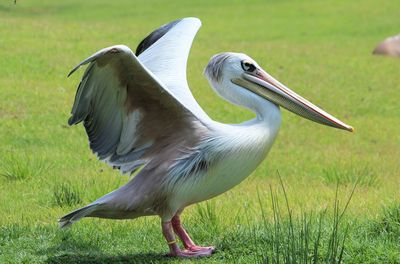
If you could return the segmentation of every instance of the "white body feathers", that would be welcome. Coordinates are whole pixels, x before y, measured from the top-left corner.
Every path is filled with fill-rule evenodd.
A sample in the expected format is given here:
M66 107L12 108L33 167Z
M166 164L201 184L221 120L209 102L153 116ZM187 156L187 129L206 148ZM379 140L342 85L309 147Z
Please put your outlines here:
M223 73L217 81L206 73L212 87L225 99L237 105L244 106L257 114L256 118L238 125L227 125L211 120L195 100L188 86L186 78L186 64L192 41L201 24L200 20L193 18L185 18L168 27L166 32L148 47L146 41L137 57L128 47L121 45L110 47L99 51L74 68L71 73L84 64L90 63L78 89L69 124L75 124L83 121L88 134L92 150L103 160L113 166L120 168L122 172L130 172L144 165L140 173L124 186L100 198L88 206L71 213L60 219L61 226L66 226L83 217L88 216L111 218L133 218L145 215L158 214L164 221L168 221L187 205L206 200L225 192L245 179L264 159L271 147L279 130L281 119L279 107L249 91L238 86L230 81L232 77L241 74L240 61L249 57L243 54L230 54Z

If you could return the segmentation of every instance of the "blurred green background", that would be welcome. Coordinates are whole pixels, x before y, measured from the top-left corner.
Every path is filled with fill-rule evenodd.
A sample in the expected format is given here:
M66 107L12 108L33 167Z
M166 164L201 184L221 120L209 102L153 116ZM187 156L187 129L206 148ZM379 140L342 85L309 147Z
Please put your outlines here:
M300 219L303 211L317 213L326 209L332 211L337 185L339 206L343 208L354 184L359 182L345 215L342 231L349 226L343 254L346 263L400 263L400 166L398 161L400 154L400 89L399 59L371 55L373 48L386 37L399 33L400 1L154 1L34 1L1 1L0 9L0 262L22 263L49 262L53 263L102 262L178 262L161 255L167 248L160 231L159 220L154 217L128 221L84 219L68 230L58 230L57 219L71 210L86 204L130 180L95 159L89 148L86 135L82 126L67 127L67 121L82 71L67 79L66 75L73 66L99 49L116 44L125 44L133 49L150 32L161 25L182 17L195 16L202 20L203 25L194 41L188 63L188 80L193 93L200 104L213 119L228 123L238 123L254 117L252 113L223 101L210 88L202 72L212 54L226 51L243 52L255 59L269 73L298 93L356 128L353 134L318 125L283 110L282 126L276 142L266 160L247 180L229 192L208 202L188 209L183 217L190 233L202 243L214 244L220 249L213 257L198 262L252 262L275 261L266 257L273 246L265 229L255 228L262 223L274 224L270 194L276 192L279 201L284 199L277 172L282 176L294 219ZM326 230L330 230L332 218L327 217ZM316 259L325 261L323 249ZM266 220L262 216L261 206L266 210ZM253 239L253 230L257 230L257 239Z

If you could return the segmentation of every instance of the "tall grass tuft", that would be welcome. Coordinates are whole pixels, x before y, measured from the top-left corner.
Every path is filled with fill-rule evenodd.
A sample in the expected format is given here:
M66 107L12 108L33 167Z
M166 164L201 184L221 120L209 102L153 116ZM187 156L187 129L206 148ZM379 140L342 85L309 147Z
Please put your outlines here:
M215 202L212 200L206 202L202 204L197 204L196 206L197 218L198 222L204 226L207 226L208 229L214 231L212 232L217 232L219 227L219 223L217 215L215 206Z
M29 179L41 174L48 170L50 166L46 161L40 158L35 158L31 156L25 155L11 155L4 158L0 163L0 176L4 177L6 180L13 181Z
M393 204L393 205L385 207L383 210L382 215L378 220L374 221L372 228L372 231L375 233L386 234L394 236L398 238L400 238L400 204Z
M397 233L400 237L400 204L395 204L395 205L388 207L383 210L383 217L382 221L385 227L385 231L389 233Z
M345 244L349 229L349 225L344 226L342 220L355 190L356 183L342 210L340 209L338 195L338 185L337 185L333 211L331 216L327 209L316 213L311 212L309 213L303 212L297 217L294 216L288 200L286 190L281 178L279 176L281 188L283 192L284 203L283 207L279 201L277 194L270 186L272 209L272 223L266 217L265 210L260 195L258 197L263 222L262 231L265 237L261 240L264 248L263 252L258 252L259 258L259 262L266 263L298 263L302 264L317 263L343 263ZM260 248L260 244L256 247Z
M55 204L61 207L66 206L70 206L74 205L79 204L82 202L81 194L78 188L74 187L68 183L62 183L55 186L53 194L54 194L54 200Z

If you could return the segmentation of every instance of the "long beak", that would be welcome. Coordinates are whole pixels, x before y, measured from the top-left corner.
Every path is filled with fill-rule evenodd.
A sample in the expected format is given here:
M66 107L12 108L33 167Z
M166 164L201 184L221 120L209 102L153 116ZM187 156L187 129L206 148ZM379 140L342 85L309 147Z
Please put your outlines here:
M261 69L257 69L254 74L243 73L243 78L238 78L232 79L232 82L247 89L272 102L281 106L290 111L303 117L318 123L329 126L353 132L354 128L346 124L313 104L297 94L278 81Z

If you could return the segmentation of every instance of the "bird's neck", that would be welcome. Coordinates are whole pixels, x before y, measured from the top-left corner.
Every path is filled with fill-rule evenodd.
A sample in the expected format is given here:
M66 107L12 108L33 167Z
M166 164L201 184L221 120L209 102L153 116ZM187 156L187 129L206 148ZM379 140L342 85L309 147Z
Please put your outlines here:
M246 108L250 110L256 114L256 118L243 123L238 125L241 126L260 125L269 128L271 128L277 131L280 127L281 117L279 106L267 100L252 92L245 89L234 84L230 81L225 81L221 84L214 82L210 82L215 91L224 99L228 101L233 104Z
M245 123L251 122L257 124L264 125L275 129L279 129L281 121L281 115L279 106L265 99L256 95L251 98L251 102L241 105L247 108L256 114L256 118Z

